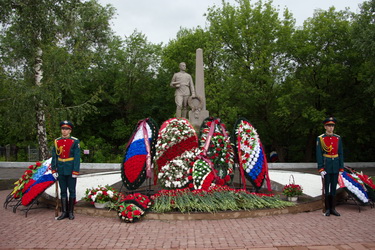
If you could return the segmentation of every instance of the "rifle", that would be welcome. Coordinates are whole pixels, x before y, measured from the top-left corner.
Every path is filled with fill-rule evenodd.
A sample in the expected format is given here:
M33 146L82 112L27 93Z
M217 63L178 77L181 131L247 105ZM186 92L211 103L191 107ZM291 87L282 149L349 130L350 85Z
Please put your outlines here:
M58 216L58 212L59 202L58 187L58 182L56 179L55 186L55 190L56 196L55 203L56 201L55 212L55 220Z
M325 179L324 181L325 177L324 176L320 177L322 178L322 211L324 215L326 211L325 202Z

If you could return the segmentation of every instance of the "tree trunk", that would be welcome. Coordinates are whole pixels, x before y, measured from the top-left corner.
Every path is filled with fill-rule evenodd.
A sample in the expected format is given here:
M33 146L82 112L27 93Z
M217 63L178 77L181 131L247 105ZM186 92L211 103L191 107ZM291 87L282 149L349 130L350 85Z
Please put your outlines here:
M39 100L37 104L36 105L36 111L37 131L37 135L39 147L40 156L41 160L46 160L49 156L49 152L47 144L47 139L45 116L44 105L42 100Z
M40 100L36 100L36 105L35 109L36 113L37 133L37 135L39 147L40 156L41 160L45 160L48 158L49 154L47 143L46 123L45 119L45 115L44 104L42 99L38 99ZM43 62L42 57L43 51L39 48L38 48L36 53L34 69L34 73L35 85L39 87L43 86L42 85L43 71L42 66Z

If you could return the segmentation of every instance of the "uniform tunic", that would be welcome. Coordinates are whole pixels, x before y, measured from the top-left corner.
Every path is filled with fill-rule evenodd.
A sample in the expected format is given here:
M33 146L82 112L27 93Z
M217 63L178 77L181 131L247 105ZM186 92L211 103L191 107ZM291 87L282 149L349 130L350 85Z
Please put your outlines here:
M69 197L75 198L76 194L75 195L76 178L73 178L72 175L78 175L80 170L80 155L79 140L74 137L65 138L61 137L56 139L55 138L54 147L52 153L52 161L51 163L52 173L58 173L58 178L61 190L61 197L66 199L67 195L67 189L69 189Z
M176 88L175 95L176 96L190 96L190 94L194 94L195 96L195 91L193 81L191 75L185 72L176 72L172 78L171 84L172 87L176 87L172 84L174 82L179 82L180 86L181 87Z
M344 161L343 156L343 147L341 137L338 135L334 134L330 136L326 134L321 134L323 135L318 136L317 141L316 156L318 167L319 172L325 171L329 174L338 173L343 170L343 165Z
M324 179L325 183L325 195L335 195L336 191L337 181L339 172L343 171L343 167L344 162L343 155L343 148L342 141L340 136L335 134L331 135L323 134L317 137L316 156L318 168L319 172L326 171L326 175Z

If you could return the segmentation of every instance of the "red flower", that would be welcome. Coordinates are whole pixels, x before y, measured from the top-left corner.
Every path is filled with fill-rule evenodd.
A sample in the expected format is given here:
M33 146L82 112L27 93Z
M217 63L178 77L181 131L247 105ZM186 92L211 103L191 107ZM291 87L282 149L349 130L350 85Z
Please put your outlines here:
M133 218L133 213L132 212L128 212L127 215L128 218L131 219Z
M224 185L225 183L223 179L220 179L217 181L217 185Z
M138 210L136 210L133 212L134 216L140 216L141 214L142 213Z

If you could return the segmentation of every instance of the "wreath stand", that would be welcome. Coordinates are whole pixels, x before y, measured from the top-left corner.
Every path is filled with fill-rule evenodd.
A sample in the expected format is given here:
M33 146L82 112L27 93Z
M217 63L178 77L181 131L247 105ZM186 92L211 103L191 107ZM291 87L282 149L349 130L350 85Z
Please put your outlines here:
M13 213L16 213L18 209L23 212L25 213L25 217L27 217L28 213L31 209L33 209L44 208L38 205L40 204L39 199L41 197L44 192L43 192L39 194L29 205L25 206L22 205L22 199L18 198L14 198L11 194L8 195L3 205L6 210L8 207L8 206L12 208ZM38 207L34 207L35 204ZM50 206L46 206L47 209Z
M345 204L357 206L358 210L358 212L361 212L361 205L356 199L353 194L352 194L346 190L344 191L347 193L347 197L343 199Z
M14 203L18 202L18 199L14 198L14 197L11 192L10 194L8 194L3 205L3 206L6 210L9 204L10 207L13 207L14 205Z
M369 201L368 203L363 203L359 202L351 192L344 189L348 196L343 199L345 204L357 206L358 210L358 212L361 212L361 208L362 206L366 206L369 205L371 209L372 208L374 207L374 202L370 200Z
M152 183L151 178L147 178L146 190L145 191L147 196L148 196L152 195L155 190L152 187ZM124 193L127 194L133 194L137 191L138 193L139 188L135 190L125 190ZM123 181L119 191L121 193L124 186L124 182Z

